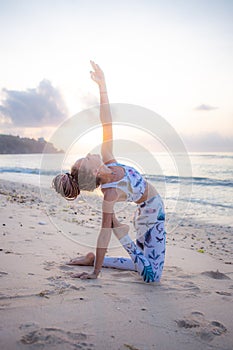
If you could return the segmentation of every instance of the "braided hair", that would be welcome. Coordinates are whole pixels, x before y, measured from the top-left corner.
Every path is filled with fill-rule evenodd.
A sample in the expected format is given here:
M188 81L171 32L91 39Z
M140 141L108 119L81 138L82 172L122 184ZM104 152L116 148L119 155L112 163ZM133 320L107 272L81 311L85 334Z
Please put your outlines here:
M52 187L55 188L56 192L60 193L64 198L68 200L72 200L76 199L79 194L80 194L80 190L78 182L74 179L71 174L67 173L63 174L60 174L55 177L52 182Z
M100 179L97 177L95 177L91 170L87 169L84 167L77 167L75 163L71 169L71 173L60 174L55 177L52 182L52 187L66 199L69 200L73 200L77 198L81 190L94 191L100 184Z

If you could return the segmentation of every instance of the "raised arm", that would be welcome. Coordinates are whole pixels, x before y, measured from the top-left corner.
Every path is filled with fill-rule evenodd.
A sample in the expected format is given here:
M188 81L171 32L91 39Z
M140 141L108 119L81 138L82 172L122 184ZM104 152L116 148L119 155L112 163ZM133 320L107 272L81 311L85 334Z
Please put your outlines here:
M91 72L91 76L92 80L98 84L100 96L100 119L102 124L103 130L103 137L101 151L102 158L104 163L112 162L116 160L113 155L113 140L112 123L112 119L110 107L108 97L106 84L104 74L100 67L95 63L92 60L91 63L93 70Z

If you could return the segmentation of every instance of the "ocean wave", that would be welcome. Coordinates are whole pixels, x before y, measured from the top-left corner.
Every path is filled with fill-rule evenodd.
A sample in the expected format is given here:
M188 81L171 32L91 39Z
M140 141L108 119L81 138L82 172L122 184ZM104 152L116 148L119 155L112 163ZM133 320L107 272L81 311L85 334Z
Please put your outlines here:
M0 169L0 173L18 173L25 174L42 175L47 175L47 176L51 175L55 175L60 172L59 171L58 169L57 171L51 170L47 170L45 171L38 168L32 168L14 167L15 168L9 167L1 167Z
M156 183L156 182L160 182L174 184L190 185L209 186L214 186L233 187L233 180L226 179L220 180L222 179L216 179L205 177L184 177L174 176L150 175L144 174L145 178L149 181ZM53 176L59 174L60 170L45 170L38 168L11 167L0 167L0 173L16 173L29 174L38 175ZM61 170L64 172L69 170Z
M222 180L218 179L214 179L205 177L183 177L173 176L149 175L145 175L145 176L149 181L158 182L162 182L178 184L190 185L211 186L216 186L233 187L233 180L226 179Z
M226 154L213 154L209 153L208 155L208 153L204 154L199 153L197 154L190 154L191 157L205 158L222 159L233 159L233 155L232 153Z

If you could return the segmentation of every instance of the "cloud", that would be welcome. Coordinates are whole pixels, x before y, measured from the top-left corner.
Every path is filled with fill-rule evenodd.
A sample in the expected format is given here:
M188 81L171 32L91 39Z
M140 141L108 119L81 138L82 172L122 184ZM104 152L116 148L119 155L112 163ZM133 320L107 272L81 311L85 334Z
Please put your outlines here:
M201 111L209 111L214 110L219 108L220 107L216 107L205 104L202 104L194 108L194 110Z
M5 98L0 106L0 123L4 124L9 127L37 127L57 125L67 117L68 112L61 94L58 89L52 86L51 82L48 80L42 80L36 88L20 91L3 89L3 91Z

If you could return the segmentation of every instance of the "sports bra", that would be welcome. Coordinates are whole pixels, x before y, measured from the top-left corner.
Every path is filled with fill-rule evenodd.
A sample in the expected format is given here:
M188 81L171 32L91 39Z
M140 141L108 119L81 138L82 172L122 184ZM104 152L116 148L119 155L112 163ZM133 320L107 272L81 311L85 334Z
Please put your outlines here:
M100 188L117 188L125 192L126 196L127 196L126 201L133 202L135 202L139 200L144 193L146 188L146 181L142 176L135 168L122 164L115 162L114 163L106 164L107 167L114 166L119 166L123 168L125 172L125 174L123 178L118 181L109 183L102 184Z

